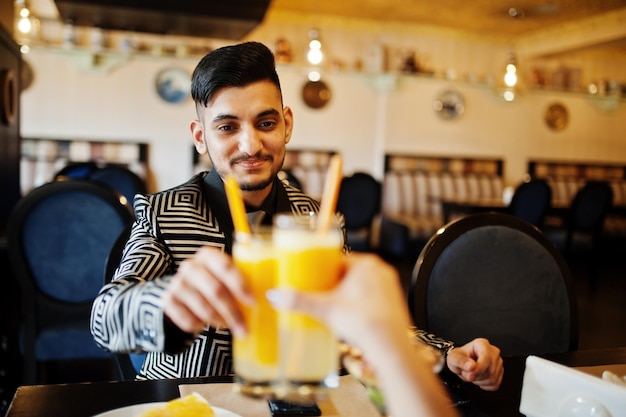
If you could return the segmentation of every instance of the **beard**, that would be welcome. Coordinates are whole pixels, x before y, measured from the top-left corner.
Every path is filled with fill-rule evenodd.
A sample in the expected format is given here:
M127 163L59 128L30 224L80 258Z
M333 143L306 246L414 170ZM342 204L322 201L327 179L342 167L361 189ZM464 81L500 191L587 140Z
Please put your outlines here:
M278 173L281 170L284 163L285 153L283 153L281 162L276 168L272 168L270 175L266 178L260 179L254 182L250 181L250 182L243 180L239 183L241 191L257 191L264 190L272 184ZM209 153L209 158L212 164L216 169L221 178L227 178L225 177L231 173L224 172L215 165ZM236 159L231 161L231 165L232 164L236 163ZM272 163L275 158L271 157Z
M248 183L244 182L240 183L240 187L242 191L257 191L262 190L266 188L272 184L274 180L274 178L276 174L272 174L271 178L253 183Z

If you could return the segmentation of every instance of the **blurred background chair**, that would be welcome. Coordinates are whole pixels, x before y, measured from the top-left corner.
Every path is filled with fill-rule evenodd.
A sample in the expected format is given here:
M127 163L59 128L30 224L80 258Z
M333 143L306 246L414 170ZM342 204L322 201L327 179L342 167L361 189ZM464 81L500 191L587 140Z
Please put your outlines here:
M54 178L55 180L62 179L70 178L75 179L84 179L88 178L90 174L99 168L95 162L81 162L79 163L71 163L62 168L55 174Z
M92 302L102 287L102 272L112 246L122 230L133 221L132 210L122 197L110 188L97 183L81 180L62 180L49 183L35 189L21 199L12 213L7 234L8 248L15 276L18 282L21 294L20 342L24 360L23 384L46 383L46 377L40 365L52 361L67 365L71 360L90 359L111 359L111 355L96 345L89 329L89 321Z
M107 185L125 197L132 207L134 199L134 195L138 193L146 193L147 189L145 181L134 172L124 166L115 164L99 165L93 162L84 162L82 163L73 163L66 166L60 170L55 174L55 180L67 178L89 180L98 182Z
M139 193L143 194L147 192L145 182L135 173L129 169L120 165L106 165L90 173L88 178L91 180L100 182L109 186L125 197L132 207L134 199L135 194Z
M490 212L470 215L450 222L428 241L417 260L409 288L409 307L416 326L461 345L477 337L484 337L500 348L504 356L561 352L577 349L578 341L577 303L570 272L562 256L538 229L525 221L509 214Z
M371 251L372 230L376 215L380 213L381 201L381 184L373 177L367 173L357 172L351 176L342 178L337 204L337 210L345 216L345 219L349 242L353 251Z
M551 204L552 194L549 184L545 180L535 179L522 183L516 188L509 205L510 213L515 216L524 220L538 227L542 226L543 220Z
M135 380L137 375L141 369L146 355L145 353L112 353L114 358L119 376L123 380ZM114 275L115 271L119 265L123 254L124 247L130 236L132 224L129 224L120 234L115 241L107 258L104 273L104 284L110 283Z
M597 268L600 261L602 233L605 219L612 206L613 196L613 190L609 183L604 181L589 181L576 192L565 217L563 227L546 229L543 231L563 254L570 264L581 260L585 261L588 271L589 282L591 290L595 290L597 283Z

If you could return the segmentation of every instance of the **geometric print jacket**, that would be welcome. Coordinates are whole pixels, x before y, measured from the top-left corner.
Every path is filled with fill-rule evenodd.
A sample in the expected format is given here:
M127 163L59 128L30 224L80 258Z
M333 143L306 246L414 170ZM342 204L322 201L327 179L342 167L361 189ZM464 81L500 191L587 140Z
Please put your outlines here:
M148 352L138 379L159 379L232 374L231 336L228 329L208 327L198 335L189 335L181 331L164 317L160 301L163 292L182 261L190 257L202 246L209 245L230 252L233 228L222 183L215 171L199 173L186 183L172 189L148 195L137 195L134 202L135 220L120 263L110 283L103 287L93 304L90 325L96 343L105 349L114 352ZM277 180L277 211L290 211L297 213L318 212L319 203L300 191Z
M199 335L190 335L181 331L164 316L160 300L167 285L182 261L190 257L202 246L210 245L231 253L233 227L222 182L216 171L198 173L185 183L174 188L153 194L135 196L134 207L135 219L119 265L110 283L105 285L93 303L90 324L91 331L97 344L106 350L113 352L147 352L142 368L136 379L158 379L229 375L233 374L230 332L225 328L206 327ZM276 212L306 213L319 211L319 203L295 188L276 179ZM452 344L414 328L417 338L443 350ZM350 250L345 240L344 251Z

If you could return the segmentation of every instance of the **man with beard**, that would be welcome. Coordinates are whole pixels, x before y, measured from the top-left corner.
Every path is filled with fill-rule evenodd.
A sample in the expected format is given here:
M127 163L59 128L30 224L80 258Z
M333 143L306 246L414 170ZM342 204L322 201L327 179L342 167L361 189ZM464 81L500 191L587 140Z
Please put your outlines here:
M150 195L136 195L134 205L136 218L119 265L111 282L103 287L92 307L91 330L97 343L111 352L148 352L137 379L178 378L232 374L231 333L242 334L246 329L237 302L252 303L252 298L230 256L233 236L233 226L223 183L226 176L232 176L240 186L251 224L271 224L273 215L280 212L303 213L317 212L320 204L297 189L277 179L293 129L293 116L290 108L283 105L281 89L272 51L258 42L246 42L213 50L199 62L192 76L191 94L196 106L197 118L189 124L196 150L201 154L208 154L212 163L211 171L198 174L180 186ZM499 350L483 339L477 339L448 354L448 367L463 379L491 389L497 388L501 374ZM419 332L417 336L447 351L453 344ZM349 251L344 228L344 251Z

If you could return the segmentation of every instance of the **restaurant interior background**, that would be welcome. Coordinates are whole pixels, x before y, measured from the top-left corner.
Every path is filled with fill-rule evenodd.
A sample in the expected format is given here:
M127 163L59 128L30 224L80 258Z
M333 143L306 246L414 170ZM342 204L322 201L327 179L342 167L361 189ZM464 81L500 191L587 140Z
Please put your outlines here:
M240 40L259 40L277 52L283 38L291 47L291 62L278 64L285 104L293 108L296 126L288 149L335 151L344 157L344 175L363 170L382 180L387 153L443 157L494 158L504 160L503 184L515 186L523 179L529 159L626 165L626 1L580 2L573 0L524 0L510 6L501 1L484 0L473 2L442 0L437 2L302 0L273 0L262 22ZM37 37L21 41L31 47L23 56L25 66L20 97L20 136L24 139L137 143L146 144L149 191L168 188L187 180L195 170L189 123L196 113L191 98L164 100L157 91L157 79L166 69L187 78L205 51L237 41L228 39L118 31L65 25L52 0L31 0L30 4L40 23ZM613 291L611 303L594 303L593 317L583 317L581 325L601 331L626 323L626 313L601 309L624 304L614 299L624 293L624 284L618 292ZM318 70L329 89L328 102L319 109L306 104L302 97L310 70ZM324 61L317 66L306 63L306 50L314 29L321 40ZM463 110L455 115L441 108L437 101L445 91L463 100ZM13 24L14 0L0 0L0 22L8 28ZM515 88L506 88L503 82L506 64L515 62L519 80ZM49 172L23 173L32 180L43 181L58 167L52 165ZM622 332L613 333L605 344L623 344ZM43 147L34 158L48 159L50 147ZM505 99L505 91L514 92L514 100Z
M504 181L515 186L526 171L527 160L533 158L620 163L626 159L626 143L622 140L626 125L626 101L622 93L626 82L626 3L620 0L599 2L606 10L598 15L587 9L574 14L574 20L543 28L537 25L579 4L573 1L526 1L525 17L511 17L504 2L484 1L469 8L457 2L443 1L437 6L421 6L434 18L414 24L402 20L405 2L370 2L370 8L353 1L343 2L309 0L297 2L271 1L264 20L242 39L262 41L276 51L279 38L290 42L293 62L278 66L286 104L294 108L295 128L290 149L318 149L338 151L345 159L345 172L366 171L381 179L385 152L504 158ZM32 70L32 80L21 95L21 137L138 142L149 143L148 160L153 179L151 189L165 189L186 180L192 172L192 150L188 124L195 114L191 98L172 104L158 97L154 82L158 74L166 68L179 68L190 74L204 51L234 41L178 36L152 36L135 33L133 41L143 50L132 54L118 53L129 32L108 31L97 37L105 41L106 51L92 51L93 28L76 29L75 37L80 53L63 47L65 29L52 0L32 0L33 9L39 3L40 35L24 58ZM321 109L307 107L301 96L310 68L304 60L311 29L317 29L325 56L320 69L322 79L330 88L331 100ZM464 113L453 120L442 119L432 108L437 96L448 89L460 93L464 101ZM515 100L508 102L502 98L504 68L513 55L517 64L519 79ZM548 106L561 103L568 113L568 123L560 130L551 129L545 121ZM412 54L417 72L408 74L401 71ZM563 4L562 10L550 11L549 4ZM433 19L447 23L447 27L430 25ZM588 94L588 87L599 89L595 95ZM352 18L350 13L368 17Z

